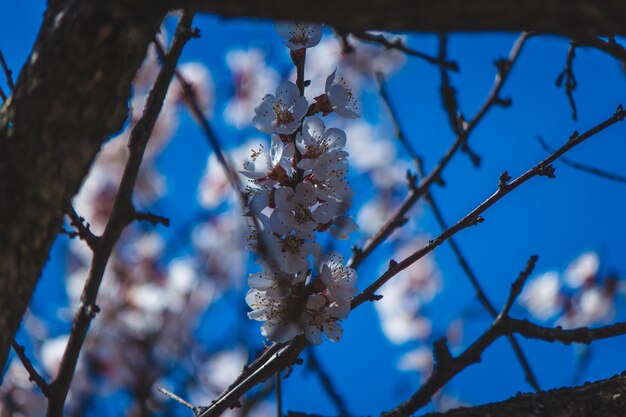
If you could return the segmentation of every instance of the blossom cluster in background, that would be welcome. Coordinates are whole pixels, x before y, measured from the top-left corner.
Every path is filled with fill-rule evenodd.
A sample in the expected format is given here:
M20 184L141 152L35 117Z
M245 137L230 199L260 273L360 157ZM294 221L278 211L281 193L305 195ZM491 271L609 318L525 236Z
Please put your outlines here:
M624 297L625 289L614 274L608 273L602 274L600 268L601 264L599 255L595 252L585 252L577 258L563 271L549 271L536 276L528 282L520 298L521 303L534 318L543 321L553 320L558 325L564 328L572 328L606 324L615 319L617 302L620 296Z

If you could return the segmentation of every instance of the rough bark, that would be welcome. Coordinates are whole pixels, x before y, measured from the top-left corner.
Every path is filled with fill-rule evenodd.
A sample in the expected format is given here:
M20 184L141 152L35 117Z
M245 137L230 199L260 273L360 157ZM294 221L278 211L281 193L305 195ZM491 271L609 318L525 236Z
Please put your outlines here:
M489 31L532 31L575 36L626 34L626 9L622 0L523 0L398 0L376 1L350 0L318 0L310 2L302 2L290 0L231 0L227 1L205 0L166 0L173 6L187 6L226 17L250 17L274 19L319 21L344 30L355 30L378 29L430 32Z
M576 387L557 389L538 393L518 395L506 401L469 408L462 408L442 413L434 413L423 416L426 417L551 417L622 417L626 408L626 373L614 377ZM490 389L486 385L484 389Z
M626 373L614 377L580 386L556 389L533 394L520 394L505 401L474 407L460 408L441 413L429 413L421 417L623 417L626 409ZM286 415L290 417L324 417L320 415L290 411ZM490 389L486 385L484 389Z
M0 292L0 367L5 364L13 336L27 307L51 246L62 224L63 217L103 142L121 128L127 116L131 81L162 19L164 12L142 3L119 1L74 0L50 3L30 58L21 71L12 96L0 111L0 196Z

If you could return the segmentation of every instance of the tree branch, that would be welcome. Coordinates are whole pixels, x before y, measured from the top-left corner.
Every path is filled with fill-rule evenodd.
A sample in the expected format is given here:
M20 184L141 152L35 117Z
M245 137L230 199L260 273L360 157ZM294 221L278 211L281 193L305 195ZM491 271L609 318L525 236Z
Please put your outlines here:
M37 372L32 363L25 353L25 348L17 343L17 342L14 338L11 344L19 359L29 375L29 379L34 382L44 395L47 396L49 395L49 386L43 377Z
M441 181L441 175L452 158L469 138L471 133L492 107L500 102L499 94L513 66L530 34L524 33L515 41L507 60L503 60L499 68L492 88L486 100L477 113L467 124L433 170L416 185L410 189L409 194L401 204L385 223L365 244L362 248L356 248L349 263L350 268L357 268L364 259L377 247L381 244L399 227L403 224L403 220L407 213L422 196L427 189L435 182Z
M418 3L408 0L391 0L384 2L370 1L365 6L361 0L347 0L341 1L321 0L311 3L294 2L287 0L231 0L227 2L211 0L166 0L171 8L191 8L225 17L236 18L244 17L289 20L301 20L323 22L345 32L374 29L423 32L490 31L536 31L561 35L599 36L625 33L626 10L621 0L607 0L600 2L589 0L528 0L524 1L506 0L423 0Z
M352 303L352 309L356 308L364 302L377 298L375 291L396 274L431 251L459 231L475 223L482 213L512 191L531 178L538 176L553 176L553 170L550 164L574 147L607 128L624 119L626 112L620 105L614 114L609 118L581 135L571 139L564 145L548 157L510 183L501 181L497 191L457 223L428 244L399 263L391 262L388 270L354 299ZM262 355L263 360L257 359L254 364L254 371L245 369L235 383L223 393L198 417L216 417L236 403L238 399L257 384L266 380L286 367L291 366L308 343L304 337L299 335L286 345L274 344ZM488 334L483 342L489 345L496 334Z
M569 150L593 136L618 122L623 121L626 114L621 104L611 117L580 135L573 137L563 146L510 183L501 182L496 192L455 224L423 247L399 262L391 262L386 272L382 275L352 300L352 310L364 302L376 299L375 292L390 279L432 251L442 243L460 231L481 222L483 213L503 197L527 181L537 176L546 176L554 179L554 169L551 164Z
M13 337L25 312L51 246L63 223L63 217L103 142L121 128L127 116L131 82L164 15L165 9L143 2L70 0L61 2L50 2L30 58L22 69L11 97L0 110L0 193L4 197L0 201L0 295L0 369L5 364Z
M47 417L61 417L82 347L92 320L99 311L96 301L99 290L109 258L123 230L133 220L142 219L147 216L137 213L133 206L132 199L133 190L146 147L161 109L183 47L190 38L189 31L194 14L183 12L168 54L149 94L142 116L131 132L128 145L130 153L110 217L103 233L98 239L93 251L93 257L88 277L84 285L80 306L75 316L71 333L60 364L58 374L51 384Z
M603 178L611 180L617 182L621 183L626 184L626 177L619 175L613 173L602 169L577 162L565 157L561 157L559 161L568 166L574 169ZM549 153L553 153L553 150L547 143L543 138L539 137L537 139L540 144L545 151Z
M396 136L407 152L414 160L416 164L417 173L420 179L425 175L421 158L413 148L403 129L401 129L397 115L395 111L383 80L379 77L379 93L388 110L393 128ZM478 300L492 317L494 320L498 313L483 289L476 275L470 266L468 261L463 254L454 237L451 237L448 242L460 266L465 273L474 289ZM519 362L525 374L527 382L536 390L540 390L539 384L519 344L514 335L508 335L508 339ZM443 216L443 214L436 201L431 190L427 189L424 196L430 207L441 229L445 231L449 227Z

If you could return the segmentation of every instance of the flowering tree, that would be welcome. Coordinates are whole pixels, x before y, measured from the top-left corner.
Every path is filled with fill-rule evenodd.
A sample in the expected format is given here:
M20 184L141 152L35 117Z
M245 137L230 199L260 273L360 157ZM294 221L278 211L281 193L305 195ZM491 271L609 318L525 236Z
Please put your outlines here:
M576 119L574 60L576 48L591 47L624 64L626 52L616 39L597 37L617 32L614 23L624 11L611 3L591 14L582 5L570 8L579 24L562 23L551 11L532 25L522 18L533 13L530 6L494 24L487 0L476 7L476 26L464 27L453 13L444 20L412 20L415 15L360 10L352 21L343 6L306 15L288 2L279 15L271 8L186 1L174 4L50 3L35 48L14 85L6 60L1 60L7 79L0 116L1 174L5 199L0 206L4 231L1 255L0 356L6 359L11 345L15 352L3 375L1 412L11 415L80 415L100 411L139 415L184 413L169 398L176 398L199 416L282 413L283 382L305 359L341 416L351 414L336 382L327 374L313 347L329 341L343 343L344 326L354 320L351 311L373 303L384 339L406 347L396 366L419 375L420 385L386 410L383 415L411 415L430 403L443 410L464 403L463 394L448 392L447 383L479 360L496 340L506 339L531 389L540 390L539 380L519 336L551 342L586 344L625 333L619 300L625 292L618 273L606 270L597 251L587 251L558 270L536 273L538 256L530 256L500 305L490 299L456 239L458 233L484 222L483 214L535 177L554 178L557 160L608 181L626 182L616 173L563 158L566 153L601 134L618 130L626 112L615 104L603 118L570 134L554 149L541 139L546 153L515 179L505 170L495 179L495 192L448 225L433 190L455 180L447 175L452 158L463 153L476 169L484 158L468 140L491 109L512 104L501 92L526 43L538 34L522 31L506 57L496 61L495 79L486 99L472 118L462 112L452 78L460 66L448 56L448 36L437 36L437 54L429 55L410 47L406 38L366 31L382 24L386 29L535 29L565 34L572 39L556 84L564 87L572 118ZM270 48L231 49L224 58L234 84L220 115L213 114L220 92L215 74L200 62L179 63L184 46L200 34L192 24L196 9L213 12L328 21L335 30L314 23L279 21L274 35L286 57L282 68L264 61ZM445 115L455 139L431 170L426 169L422 150L405 130L386 83L406 62L408 56L433 67L442 80L439 92ZM553 415L565 405L613 416L623 411L623 377L616 377L588 386L518 397L499 404L448 412L452 415ZM176 216L175 198L160 162L174 146L170 143L185 124L184 107L197 123L212 149L197 189L197 214ZM463 337L469 313L445 321L442 335L429 308L450 280L431 252L448 243L488 319L480 332ZM56 235L54 254L64 259L61 299L30 299ZM245 135L237 146L228 145L215 125L220 118ZM430 208L434 228L426 228L416 211L422 201ZM582 368L590 349L578 346L578 363ZM178 15L165 17L172 7L189 7ZM36 313L46 304L55 314ZM29 301L32 308L17 331ZM130 117L120 132L130 102ZM515 318L527 312L533 321ZM386 116L386 125L371 121ZM454 11L469 13L461 4Z

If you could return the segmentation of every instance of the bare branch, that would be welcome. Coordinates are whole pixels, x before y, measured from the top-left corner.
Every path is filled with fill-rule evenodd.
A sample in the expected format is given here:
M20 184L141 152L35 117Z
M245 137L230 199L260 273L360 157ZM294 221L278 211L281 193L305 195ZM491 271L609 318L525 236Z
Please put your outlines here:
M48 398L49 392L49 386L43 377L37 372L32 363L25 353L25 348L17 343L17 342L14 338L11 344L19 359L29 375L29 379L34 382L44 395Z
M52 417L61 417L69 389L83 344L91 321L99 311L96 301L107 263L114 247L125 227L136 218L137 214L132 204L133 190L145 149L163 104L170 82L173 77L177 62L184 46L189 39L189 30L194 13L183 12L171 47L147 100L142 117L132 129L128 145L130 153L110 217L94 251L91 267L81 297L81 304L75 316L69 339L56 377L50 385L51 392L47 416Z
M353 300L352 309L356 308L364 302L377 298L376 290L392 277L410 264L424 256L459 231L475 223L481 219L480 214L486 210L512 191L531 178L542 174L552 162L574 147L607 128L624 119L626 113L620 105L611 117L584 133L569 141L551 155L510 183L503 187L499 187L495 193L458 222L424 247L398 263L391 262L387 271ZM304 337L299 335L286 345L273 345L274 354L262 354L263 360L256 364L252 372L245 370L237 379L237 383L232 385L210 406L199 417L216 417L236 403L238 399L257 384L266 380L271 377L277 372L293 364L308 343ZM473 349L485 349L498 335L500 330L488 332L476 343L481 342Z
M14 94L0 109L0 179L0 194L12 197L0 199L0 229L7 232L0 235L0 292L3 296L0 305L0 321L4 326L0 336L0 367L5 364L13 336L19 327L53 243L62 225L64 216L97 153L106 139L120 130L127 117L131 82L166 11L152 3L86 0L78 2L49 2L31 57L22 68L16 80Z
M572 41L569 46L567 56L565 68L558 76L556 80L556 86L560 88L563 84L563 80L565 80L564 86L566 95L568 99L572 113L572 119L577 121L577 113L575 101L573 97L573 92L577 86L577 82L573 70L573 61L575 57L576 42Z
M574 40L577 46L590 47L594 48L610 55L621 62L626 68L626 48L618 43L616 42L615 38L611 36L608 42L596 37L576 37Z
M5 76L7 83L8 86L11 92L15 89L15 87L12 76L12 72L8 66L3 55L1 51L0 52L0 66L1 66Z
M420 179L425 176L421 157L415 151L412 146L403 129L401 129L397 115L392 104L384 83L379 79L379 90L381 97L389 111L391 122L397 138L410 155L416 162L417 173ZM451 237L448 242L459 264L475 289L477 298L490 315L495 319L498 313L484 291L476 275L467 261L455 239ZM527 381L535 390L540 391L540 386L519 344L513 335L508 335L508 339L518 360L523 368ZM424 197L429 204L441 229L446 230L448 226L436 201L431 190L427 189L425 193ZM501 175L499 187L505 186L511 178L506 172Z
M621 104L612 116L584 133L570 140L559 149L504 187L500 187L488 198L471 212L426 245L401 261L389 266L388 270L383 274L352 300L352 310L364 302L372 299L378 289L394 276L431 252L449 238L464 229L472 226L482 221L481 215L494 204L515 189L535 176L541 176L554 177L554 170L551 164L569 150L609 127L623 120L626 114Z
M559 161L568 166L574 169L594 175L603 178L617 182L621 183L626 184L626 177L616 174L607 171L602 169L577 162L565 157L561 157ZM538 141L542 147L547 152L552 153L553 150L542 137L537 137Z
M447 151L433 170L414 187L410 189L409 194L381 228L365 244L362 248L355 248L349 267L356 268L377 247L381 244L402 224L401 219L405 218L408 212L432 184L441 180L441 175L452 158L467 140L474 129L493 106L498 103L499 94L524 44L532 34L523 33L515 42L510 52L506 65L501 65L495 79L494 84L485 102L474 117L467 124L461 134L456 137L455 141Z
M167 0L170 8L190 8L227 17L246 17L283 20L299 20L323 22L347 32L367 30L405 30L434 33L466 31L511 31L516 32L527 30L557 34L586 36L593 35L597 36L623 34L625 30L623 23L626 19L626 12L620 0L607 0L600 2L589 0L529 0L525 1L503 0L477 0L470 2L462 0L421 0L418 8L413 1L391 0L384 2L368 2L366 8L361 0L346 0L339 2L331 0L319 0L314 3L292 2L288 0L232 0L227 2L203 0Z
M362 31L360 32L353 32L352 35L361 40L376 43L381 45L388 49L393 49L401 51L408 55L419 58L433 65L440 66L452 71L458 72L459 70L458 64L454 61L441 60L440 58L431 56L422 52L413 49L406 46L400 37L393 40L389 40L383 35L377 35Z
M533 256L529 260L525 268L513 285L507 302L501 312L489 328L475 341L458 356L454 358L448 351L445 357L446 361L436 362L432 373L424 384L407 400L392 410L381 415L384 417L397 417L410 415L429 403L434 394L438 391L454 377L466 368L475 363L479 362L483 353L497 338L508 333L504 329L510 307L513 302L519 294L520 287L531 272L535 264L537 257Z

